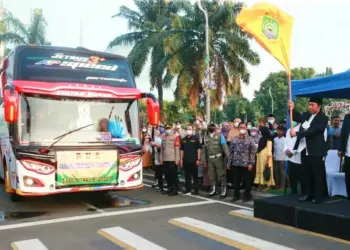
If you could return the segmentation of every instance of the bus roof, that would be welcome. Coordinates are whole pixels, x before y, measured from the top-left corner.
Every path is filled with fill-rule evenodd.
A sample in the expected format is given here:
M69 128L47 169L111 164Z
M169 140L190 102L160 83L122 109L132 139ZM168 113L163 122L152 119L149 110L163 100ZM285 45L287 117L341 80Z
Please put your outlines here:
M127 58L123 56L115 54L98 51L91 50L83 47L75 47L77 48L67 47L54 46L44 45L19 45L14 48L13 52L17 53L16 52L24 48L39 48L51 50L63 50L75 52L81 52L93 55L97 55L102 56L108 58L122 59L127 60Z

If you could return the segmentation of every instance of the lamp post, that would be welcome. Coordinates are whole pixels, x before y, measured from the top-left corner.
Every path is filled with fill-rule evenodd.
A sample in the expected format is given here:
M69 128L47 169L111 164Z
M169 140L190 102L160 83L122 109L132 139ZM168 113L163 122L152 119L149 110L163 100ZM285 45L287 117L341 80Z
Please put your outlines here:
M210 64L209 45L209 20L207 11L203 8L201 0L197 0L198 6L199 8L203 13L205 17L205 32L206 40L205 38L206 46L206 59L205 57L207 69L206 72L206 80L205 82L207 85L205 89L206 89L206 121L208 125L210 122L210 89L211 75Z

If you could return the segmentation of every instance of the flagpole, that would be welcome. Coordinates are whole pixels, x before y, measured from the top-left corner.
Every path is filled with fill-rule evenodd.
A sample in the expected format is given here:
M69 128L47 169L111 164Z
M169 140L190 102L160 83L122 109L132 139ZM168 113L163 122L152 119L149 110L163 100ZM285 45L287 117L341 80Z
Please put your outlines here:
M205 39L206 51L206 57L205 59L207 68L206 81L207 84L206 89L206 121L208 125L210 122L210 84L211 80L210 63L209 44L209 20L207 11L203 8L201 0L197 0L198 5L199 9L203 12L205 19L205 33L206 41Z

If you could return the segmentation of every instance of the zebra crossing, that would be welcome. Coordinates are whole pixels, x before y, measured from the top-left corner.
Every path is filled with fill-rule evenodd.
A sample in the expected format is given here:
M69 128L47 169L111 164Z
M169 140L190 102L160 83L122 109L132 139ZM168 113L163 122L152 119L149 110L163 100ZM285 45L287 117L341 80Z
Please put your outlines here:
M254 250L294 250L294 249L268 241L254 237L253 236L236 231L190 217L180 217L178 218L173 218L168 221L169 225L176 228L194 233L206 238L233 248L233 249ZM118 247L123 249L144 250L161 250L174 249L175 247L171 245L165 246L152 241L142 236L144 235L134 233L125 228L116 225L115 227L105 228L100 229L96 233L103 237L107 241L114 243ZM38 239L28 239L28 240L13 242L11 245L12 249L19 250L50 250L50 246L46 246ZM252 212L253 211L241 209L239 210L235 210L236 213L240 213L246 216L251 216Z

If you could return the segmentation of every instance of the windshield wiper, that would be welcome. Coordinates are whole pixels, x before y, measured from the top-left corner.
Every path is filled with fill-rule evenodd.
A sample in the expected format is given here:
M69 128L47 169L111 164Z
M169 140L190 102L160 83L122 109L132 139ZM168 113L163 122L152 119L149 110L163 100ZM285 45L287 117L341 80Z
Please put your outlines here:
M49 153L49 149L51 148L57 143L68 135L83 129L85 128L93 125L93 123L86 125L73 130L71 130L53 139L55 140L52 144L45 148L40 149L39 151L41 154L45 154Z

